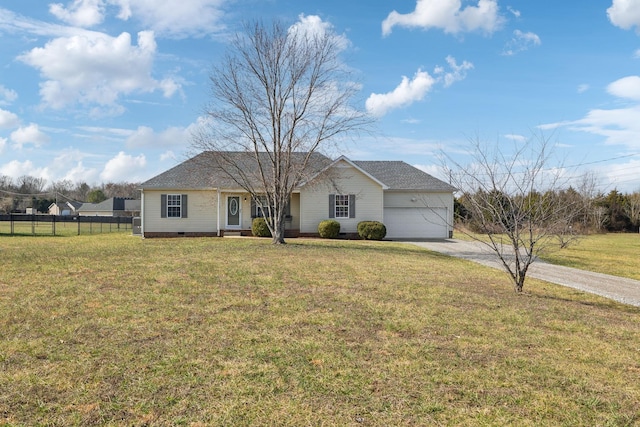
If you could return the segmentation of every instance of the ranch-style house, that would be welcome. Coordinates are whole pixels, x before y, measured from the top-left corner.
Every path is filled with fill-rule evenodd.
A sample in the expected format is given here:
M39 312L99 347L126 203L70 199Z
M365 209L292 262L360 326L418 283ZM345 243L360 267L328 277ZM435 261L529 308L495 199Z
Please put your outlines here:
M411 239L448 238L452 235L454 200L454 187L402 161L354 161L342 156L335 160L313 152L302 181L293 191L287 209L285 233L287 237L318 236L318 224L325 219L335 219L341 223L341 234L356 235L359 221L380 221L387 227L387 239ZM216 152L204 152L141 184L141 233L143 237L206 236L223 236L227 234L251 235L252 219L261 215L260 208L239 182L244 182L258 169L254 153L236 152L224 152L225 158L233 157L243 180L230 175L229 169L216 166ZM300 158L307 153L293 153Z

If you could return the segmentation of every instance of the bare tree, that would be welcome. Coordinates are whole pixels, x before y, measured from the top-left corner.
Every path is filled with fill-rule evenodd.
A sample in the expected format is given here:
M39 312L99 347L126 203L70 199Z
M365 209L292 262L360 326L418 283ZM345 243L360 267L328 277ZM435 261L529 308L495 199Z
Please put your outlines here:
M44 192L46 184L46 180L44 178L40 178L27 175L23 175L17 179L18 192L22 194L33 195L38 195Z
M463 167L456 163L451 176L452 184L465 193L460 199L469 213L466 225L479 234L467 233L474 239L487 245L498 258L512 280L516 292L522 292L529 267L541 254L561 246L568 239L559 237L571 232L572 224L583 208L580 199L563 197L562 189L566 188L566 171L561 167L551 167L551 146L549 140L542 135L535 135L524 143L517 143L512 153L507 154L504 148L498 144L492 149L480 143L479 139L471 140L472 164Z
M632 225L636 226L640 226L640 192L636 191L636 192L626 195L625 202L623 206L624 211L631 221Z
M194 136L192 146L196 151L212 151L214 155L203 157L210 159L212 166L222 169L230 179L250 194L255 203L260 206L275 244L284 243L285 208L293 191L301 182L305 181L315 153L327 148L339 138L353 131L361 130L371 120L363 113L349 105L358 88L350 79L346 68L339 58L344 41L328 28L318 31L308 30L299 25L287 28L277 21L270 26L259 23L246 24L243 33L236 35L225 58L210 74L212 101L206 112L208 121Z
M86 201L87 199L88 194L91 190L91 187L85 182L77 182L70 196L79 201Z

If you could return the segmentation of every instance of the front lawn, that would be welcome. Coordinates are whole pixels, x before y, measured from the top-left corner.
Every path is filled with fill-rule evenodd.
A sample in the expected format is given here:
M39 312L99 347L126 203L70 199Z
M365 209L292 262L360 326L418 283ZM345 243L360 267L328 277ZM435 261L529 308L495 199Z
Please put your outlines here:
M288 245L274 246L260 239L143 239L121 234L67 237L0 237L0 425L81 425L290 426L490 425L546 426L569 425L632 425L640 423L640 309L535 280L528 281L523 295L515 295L504 273L461 260L443 256L404 243L290 239Z

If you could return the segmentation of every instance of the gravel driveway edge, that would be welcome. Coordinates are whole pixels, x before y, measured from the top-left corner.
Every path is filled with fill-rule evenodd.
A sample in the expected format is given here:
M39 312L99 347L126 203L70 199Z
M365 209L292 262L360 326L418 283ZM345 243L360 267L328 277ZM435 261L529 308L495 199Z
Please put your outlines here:
M640 281L567 267L550 264L538 260L531 265L528 273L529 277L595 294L626 304L640 307ZM485 245L479 242L465 241L454 239L423 241L415 241L405 242L450 256L464 259L494 268L502 270L504 269L494 253Z

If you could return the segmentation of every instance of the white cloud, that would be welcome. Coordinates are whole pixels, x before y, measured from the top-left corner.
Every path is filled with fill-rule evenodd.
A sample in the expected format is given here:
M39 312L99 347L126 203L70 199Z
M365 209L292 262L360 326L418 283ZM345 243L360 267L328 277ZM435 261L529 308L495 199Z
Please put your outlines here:
M611 94L618 97L623 98L640 101L640 76L628 76L613 82L607 86L607 91Z
M524 142L528 139L525 136L516 134L505 134L504 137L510 140L517 142Z
M323 21L318 15L307 15L301 14L298 21L290 27L289 32L300 32L307 35L317 37L322 37L327 34L331 34L332 35L337 46L343 50L349 47L350 41L343 35L339 35L334 32L333 24Z
M446 174L441 166L433 165L434 164L429 165L415 164L413 166L418 169L430 175L442 180L447 181L450 179Z
M599 175L604 177L607 184L606 188L611 189L615 188L619 191L629 193L640 190L640 185L637 178L637 171L640 167L640 161L636 160L631 160L625 163L621 163L607 164L606 166L598 168Z
M65 169L64 174L61 179L70 181L75 182L96 182L98 177L98 171L93 168L88 168L84 166L82 161L75 163L75 166L69 167Z
M14 101L18 98L18 94L14 90L8 89L7 88L0 84L0 105L5 105Z
M83 160L90 155L82 152L76 149L66 149L53 159L51 163L47 168L48 173L53 180L69 180L73 182L93 182L97 181L98 175L97 169L84 167Z
M504 20L498 13L499 8L496 0L479 0L476 7L471 5L462 9L461 0L417 0L415 11L407 14L401 14L394 10L388 16L382 23L382 31L384 36L390 35L393 27L397 25L408 27L417 27L425 29L436 28L441 29L446 33L456 34L462 32L468 32L480 30L490 34L500 28Z
M122 182L120 181L134 182L143 180L144 170L147 164L146 157L142 154L136 157L126 154L121 151L113 158L107 162L99 178L106 182Z
M563 127L573 131L589 133L604 138L604 144L622 146L632 150L640 150L640 105L632 105L628 107L612 109L592 109L582 119L541 125L540 129L545 130ZM633 101L640 101L640 76L628 76L610 83L607 87L608 94Z
M74 0L66 7L60 3L49 4L49 12L59 19L72 25L83 27L90 27L102 23L104 19L105 6L103 0Z
M131 45L131 36L125 32L114 38L101 33L94 33L54 39L41 48L36 48L19 57L20 60L40 70L41 75L46 79L40 86L40 92L44 106L59 109L76 102L84 104L97 104L101 107L112 110L116 115L124 110L116 103L120 96L138 92L151 92L162 89L166 97L172 95L180 84L171 87L167 81L157 82L151 75L154 57L156 53L156 44L153 32L143 31L138 34L138 46Z
M606 10L609 19L612 24L623 29L630 29L635 26L640 30L640 2L633 0L613 0L612 6Z
M160 35L169 37L180 38L191 36L202 36L216 32L224 28L223 20L224 18L223 7L227 4L226 0L108 0L106 2L121 7L117 17L124 20L135 19L141 22L145 28L150 28Z
M160 161L165 162L163 161L170 160L177 160L177 157L173 151L170 150L165 152L160 155Z
M15 131L11 133L10 138L14 145L18 149L22 149L25 144L32 144L37 147L40 147L45 144L49 142L50 138L44 133L40 130L37 124L32 123L26 127L20 127Z
M443 67L436 67L434 73L443 76L444 87L448 87L457 81L463 80L466 76L466 72L474 68L473 64L467 61L463 61L463 63L459 65L457 64L456 59L449 55L445 59L451 70L447 72Z
M507 10L515 16L513 17L519 18L521 16L521 12L518 10L514 9L510 6L507 6Z
M17 115L11 112L6 110L0 109L0 128L13 128L19 126L19 119Z
M463 80L466 76L468 70L473 69L473 64L467 61L463 61L462 64L458 65L456 59L449 55L445 58L450 70L442 66L435 67L434 72L435 78L428 73L419 69L411 80L404 75L400 84L391 92L384 94L371 94L366 101L365 106L368 112L374 116L379 117L383 116L390 110L410 105L414 102L422 100L426 94L432 90L433 86L437 83L442 83L445 88L450 86L457 81Z
M503 55L507 56L511 56L516 54L527 50L532 47L539 46L541 43L541 39L537 34L530 32L523 32L519 30L514 30L512 39L507 44L503 51Z
M416 101L422 100L426 94L430 91L436 81L430 74L419 69L411 80L405 76L402 77L402 81L393 91L385 94L371 94L365 104L367 111L371 114L378 117L382 116L390 110L411 104Z
M51 23L22 16L11 11L0 7L0 29L10 33L17 33L19 34L26 33L38 36L49 37L68 37L80 35L86 37L94 37L100 35L100 33L66 25L53 24Z
M224 29L224 8L228 2L223 0L75 0L67 2L67 6L61 3L51 4L49 9L52 14L63 21L79 27L90 27L102 23L110 10L109 6L115 6L118 10L116 17L122 20L136 20L145 28L153 30L161 37L184 38L191 36L206 36ZM31 26L32 20L24 19L18 24L7 24L14 27L25 25ZM53 26L47 25L48 29L41 29L37 31L46 31L51 30ZM3 20L0 15L0 27Z
M580 93L584 93L590 89L590 85L586 84L580 84L577 89L577 92Z
M0 174L8 176L13 178L17 178L21 176L27 175L39 178L49 179L48 172L45 168L38 168L34 165L32 161L28 160L21 162L17 160L12 160L10 162L0 166Z
M151 147L153 148L166 147L185 146L190 141L192 133L192 127L184 128L170 127L159 133L156 133L151 127L141 126L127 138L126 144L128 148L136 148Z
M606 110L602 109L597 109L589 111L585 117L578 120L555 123L539 126L540 129L553 129L561 127L566 127L570 130L584 132L600 136L605 138L605 144L610 145L621 145L633 150L640 150L640 106L626 108Z

